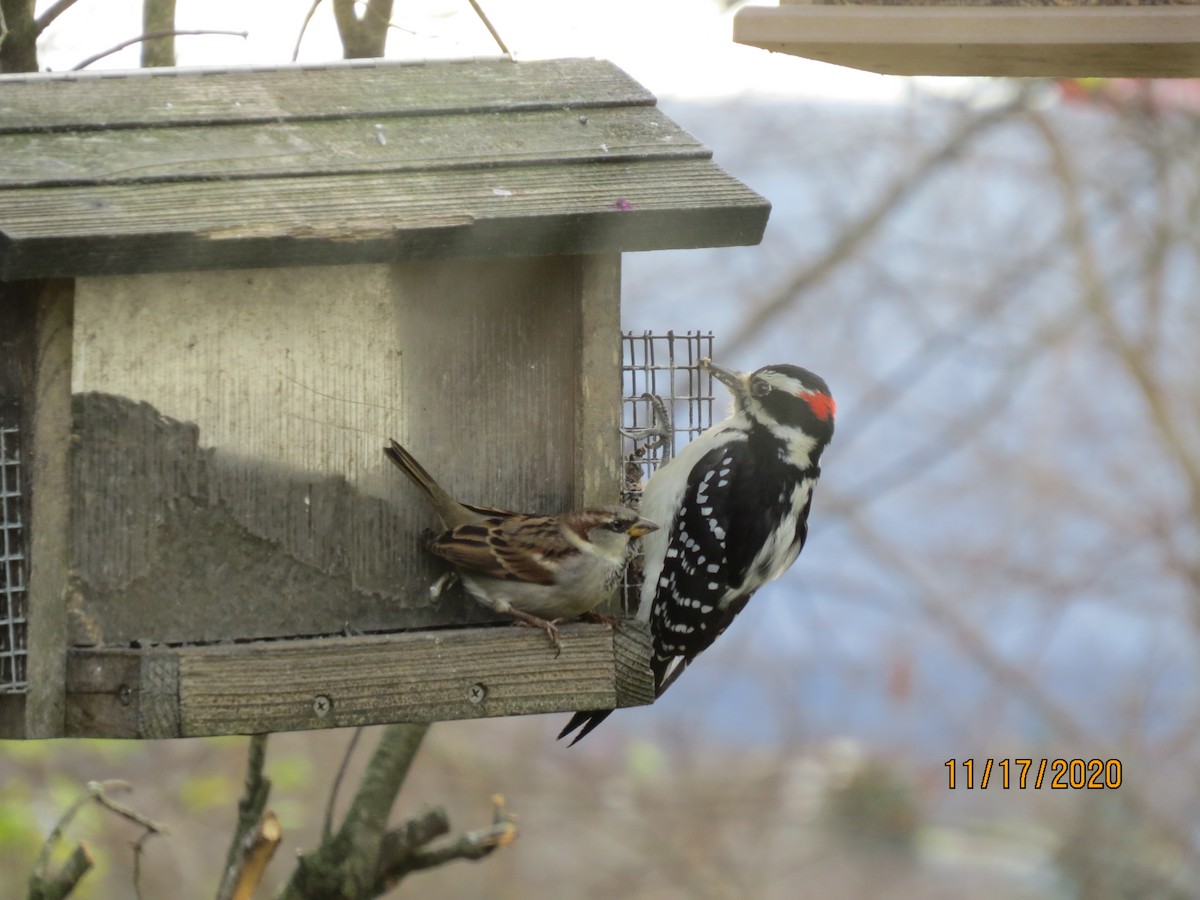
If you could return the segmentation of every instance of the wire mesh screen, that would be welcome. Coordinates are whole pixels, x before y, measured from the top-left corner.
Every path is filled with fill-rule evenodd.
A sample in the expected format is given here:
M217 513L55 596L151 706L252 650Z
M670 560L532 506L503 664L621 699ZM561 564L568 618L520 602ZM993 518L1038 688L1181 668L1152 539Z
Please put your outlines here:
M0 693L19 693L27 691L26 670L26 576L24 534L21 518L21 497L19 428L0 418Z
M700 368L700 360L712 356L713 333L687 332L679 334L669 331L663 334L625 332L623 336L623 416L625 479L622 489L622 500L635 507L640 499L642 482L679 447L690 441L712 424L713 398L710 373ZM659 420L665 412L673 424L673 446L667 446L672 430Z
M664 334L624 332L623 337L623 482L621 488L622 502L636 508L639 504L644 482L657 467L669 459L675 450L689 442L712 424L713 400L711 374L700 366L700 360L711 357L713 341L712 332L687 332L680 334L669 331ZM625 610L629 615L635 611L641 582L640 558L635 557L628 567L623 591Z

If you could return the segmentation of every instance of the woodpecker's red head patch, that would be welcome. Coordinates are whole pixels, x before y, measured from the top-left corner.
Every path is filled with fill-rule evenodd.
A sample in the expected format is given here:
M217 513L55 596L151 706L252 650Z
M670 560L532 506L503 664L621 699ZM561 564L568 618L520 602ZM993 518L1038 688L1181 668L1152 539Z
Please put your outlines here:
M799 396L808 403L816 417L823 421L829 421L836 413L836 404L833 398L827 394L803 392Z

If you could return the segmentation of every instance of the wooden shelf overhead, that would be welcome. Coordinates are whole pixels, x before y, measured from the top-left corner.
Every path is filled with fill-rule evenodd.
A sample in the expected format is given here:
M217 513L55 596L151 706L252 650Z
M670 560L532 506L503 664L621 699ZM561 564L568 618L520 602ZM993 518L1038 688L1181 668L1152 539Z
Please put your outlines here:
M1200 1L1188 0L1163 4L1109 3L1078 5L1064 2L1023 4L854 2L834 4L782 0L778 7L745 7L735 15L734 41L756 47L883 74L1028 77L1110 77L1155 78L1200 76Z

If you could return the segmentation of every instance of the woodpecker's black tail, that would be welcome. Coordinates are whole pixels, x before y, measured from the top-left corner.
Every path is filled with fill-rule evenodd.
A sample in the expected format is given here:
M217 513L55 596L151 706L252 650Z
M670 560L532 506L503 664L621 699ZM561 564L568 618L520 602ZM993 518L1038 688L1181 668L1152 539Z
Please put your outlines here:
M559 734L557 739L561 739L580 729L568 746L572 746L580 741L609 716L613 710L578 711Z

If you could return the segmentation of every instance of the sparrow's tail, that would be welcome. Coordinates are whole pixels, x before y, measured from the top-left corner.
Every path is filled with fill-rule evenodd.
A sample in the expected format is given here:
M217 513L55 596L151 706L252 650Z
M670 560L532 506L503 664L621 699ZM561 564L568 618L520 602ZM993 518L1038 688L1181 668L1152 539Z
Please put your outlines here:
M412 454L395 440L390 440L390 445L383 448L385 455L416 485L427 495L447 528L452 528L470 521L475 521L477 517L471 514L466 508L447 493L429 474Z

